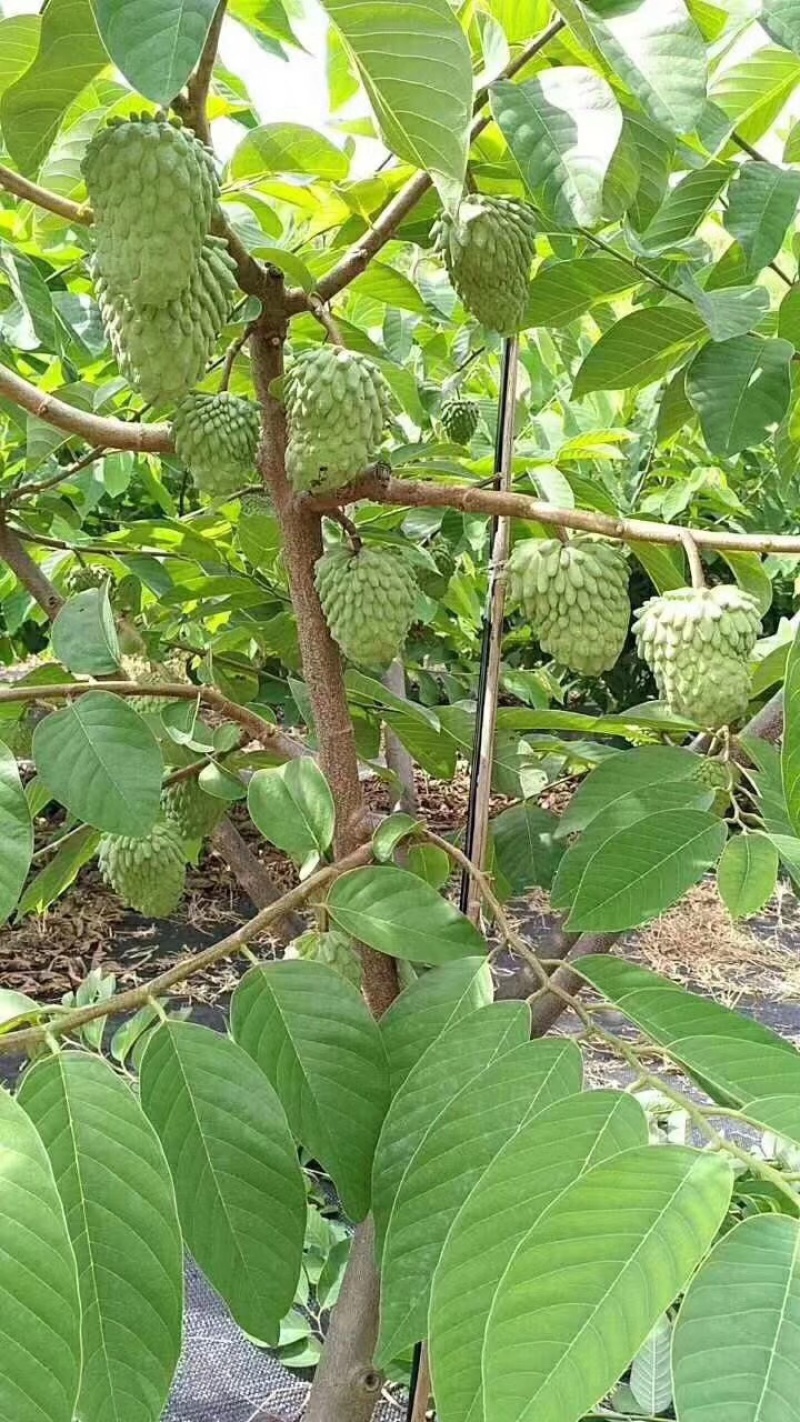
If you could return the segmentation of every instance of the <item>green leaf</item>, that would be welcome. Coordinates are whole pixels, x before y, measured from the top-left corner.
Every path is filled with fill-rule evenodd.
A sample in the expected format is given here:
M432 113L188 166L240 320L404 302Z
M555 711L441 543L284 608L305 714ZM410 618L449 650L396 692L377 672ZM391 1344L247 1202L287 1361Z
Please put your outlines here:
M622 807L631 798L636 799L642 790L662 785L667 781L680 781L697 777L701 762L692 752L671 746L647 746L616 753L591 772L581 784L561 816L557 833L560 838L585 830L599 815L606 813L614 807Z
M732 170L728 165L712 161L701 169L691 171L669 191L663 204L641 235L641 244L648 252L659 252L679 245L691 236L716 201L729 178Z
M5 144L12 158L23 173L35 172L48 152L67 108L108 61L99 37L90 0L49 0L42 17L38 50L32 63L16 81L6 89L0 102L0 118Z
M363 273L351 283L350 290L354 293L373 299L393 308L409 311L422 315L426 314L428 309L421 295L407 276L384 263L371 262Z
M720 554L733 572L737 582L742 589L753 596L757 604L760 615L764 617L771 607L773 599L773 588L772 581L759 555L741 551L725 551Z
M669 131L679 135L692 133L706 104L707 66L703 38L687 11L683 0L639 0L632 5L629 0L603 0L599 3L583 3L579 0L568 0L557 5L569 23L578 13L587 26L598 49L616 77L622 80L652 119Z
M631 552L641 564L650 579L659 593L686 586L686 568L684 555L681 549L663 545L644 543L633 541L627 545ZM659 414L659 440L665 438L662 421L670 390L676 383L672 382L661 403ZM680 386L683 387L683 372L679 372ZM693 414L687 400L686 404L689 416Z
M18 905L17 915L20 919L31 913L42 914L74 881L81 868L93 858L99 844L100 834L90 826L83 826L73 837L61 845L42 870L37 873L26 886Z
M615 256L602 255L595 257L583 257L550 263L539 270L530 285L526 327L560 327L568 324L598 304L640 285L642 278L632 265Z
M729 1203L732 1180L730 1165L719 1157L677 1146L664 1149L640 1146L595 1166L557 1200L519 1245L494 1295L484 1344L484 1408L493 1422L575 1422L611 1389L658 1319L680 1292L713 1240Z
M781 769L784 797L789 819L796 833L800 835L800 628L795 636L787 659L784 686L784 729L781 753Z
M370 1208L370 1173L375 1146L389 1101L388 1068L381 1033L359 992L328 966L308 960L289 960L252 968L233 993L230 1022L235 1040L246 1050L275 1087L294 1135L323 1165L334 1180L347 1213L355 1220L363 1218Z
M696 286L687 284L687 293L705 321L713 341L723 342L748 333L759 324L768 312L770 307L769 294L764 287L735 286L708 291Z
M487 1066L485 1070L454 1095L421 1136L412 1155L408 1156L386 1225L381 1265L381 1328L376 1362L382 1366L425 1335L431 1278L450 1227L464 1201L498 1151L526 1122L546 1107L581 1090L582 1060L573 1043L527 1042Z
M324 7L351 50L386 144L399 158L461 187L466 168L472 101L472 67L467 39L447 0L354 0L323 0Z
M375 1220L377 1247L379 1257L396 1196L402 1182L408 1162L453 1098L464 1090L495 1060L528 1041L530 1034L530 1010L525 1002L494 1002L462 1017L435 1039L419 1059L391 1100L375 1151L373 1170L372 1208Z
M781 1214L762 1214L745 1220L720 1240L691 1283L682 1303L675 1329L673 1359L676 1411L683 1422L730 1422L734 1416L745 1422L785 1422L797 1409L797 1331L800 1326L800 1221Z
M17 905L30 867L33 850L33 827L30 809L21 781L15 757L5 744L0 740L0 842L2 849L0 856L0 922L5 921Z
M25 994L9 989L0 989L0 1031L5 1032L25 1022L37 1021L42 1014L42 1007Z
M709 96L715 106L727 116L729 129L736 128L738 134L751 144L757 143L778 117L800 81L800 59L783 49L765 46L748 55L739 62L725 69L714 79Z
M677 901L718 860L728 835L725 825L708 812L688 807L654 812L622 828L604 840L588 860L572 903L566 926L573 932L621 932L651 920Z
M800 55L800 3L796 0L762 0L761 11L758 18L760 23L770 37L780 45Z
M54 621L52 631L52 645L54 656L75 675L100 676L113 674L119 667L120 649L107 589L93 588L69 598L64 604Z
M501 26L510 44L526 43L547 25L550 15L548 0L488 0L488 10Z
M166 1404L181 1350L183 1298L183 1246L172 1181L159 1142L131 1089L110 1066L89 1053L63 1052L34 1066L25 1076L18 1098L43 1140L54 1172L78 1265L84 1363L77 1415L112 1422L158 1422Z
M763 161L743 163L729 189L727 210L724 215L724 225L741 247L747 260L747 269L750 274L759 273L780 251L787 231L794 220L800 196L800 174Z
M272 843L301 861L312 855L323 855L332 842L335 817L334 800L325 776L311 757L300 757L281 766L256 771L251 780L248 791L248 810L258 829Z
M496 1290L520 1242L554 1202L587 1170L621 1151L647 1144L647 1126L643 1111L633 1099L618 1092L601 1090L567 1097L538 1114L505 1144L479 1179L449 1229L433 1279L429 1325L431 1363L440 1422L487 1422L483 1403L481 1362L486 1324Z
M120 698L103 691L91 691L55 713L48 714L34 729L33 756L40 776L54 798L84 822L108 833L138 837L146 835L158 817L163 759L158 743L145 720Z
M475 957L456 960L426 972L405 989L380 1019L380 1028L388 1061L392 1096L396 1093L412 1069L431 1045L465 1016L490 1003L493 998L493 984L487 959Z
M634 311L614 324L589 351L577 373L572 396L579 398L595 390L624 389L654 382L674 368L705 333L705 324L699 313L688 304L681 306L657 306Z
M766 835L757 832L743 834L728 840L718 865L717 884L722 899L734 919L749 917L759 912L774 894L778 872L779 856L775 846Z
M205 1027L187 1022L166 1022L150 1037L140 1066L142 1104L163 1145L174 1181L181 1223L188 1248L228 1306L236 1322L251 1335L270 1343L277 1342L281 1321L293 1302L301 1267L306 1217L305 1185L285 1113L269 1082L243 1049L228 1038Z
M675 140L673 136L638 112L625 110L625 126L636 148L640 173L639 184L634 201L628 212L628 218L635 230L640 233L648 226L663 203L668 186L675 146Z
M38 48L40 29L40 18L36 15L22 15L0 21L0 97L10 85L18 79L35 57Z
M395 812L380 823L373 836L373 849L375 858L380 862L391 862L398 845L416 834L421 827L418 819L411 815L403 812Z
M296 173L339 182L348 176L350 165L348 157L324 135L309 127L292 123L272 123L253 129L245 136L232 155L226 174L226 182L237 184L251 181L270 174Z
M178 95L200 60L207 35L217 8L217 0L93 0L96 18L101 37L111 58L133 88L154 102L165 105Z
M630 1377L631 1392L639 1406L649 1414L659 1414L666 1411L671 1404L673 1395L671 1365L672 1324L669 1316L665 1314L658 1321L633 1360Z
M0 1253L4 1262L0 1276L0 1314L2 1318L3 1354L0 1366L0 1415L17 1422L73 1422L81 1375L80 1310L76 1261L51 1165L39 1135L20 1104L4 1091L0 1091L0 1153L2 1157L2 1209L0 1213Z
M706 345L691 362L686 379L687 394L699 418L708 447L715 454L731 456L761 443L780 423L788 408L791 394L791 364L794 349L789 342L779 339L767 339L754 335L745 335L732 340Z
M448 901L414 875L393 865L353 870L342 875L334 882L327 899L327 910L336 925L359 941L390 955L433 965L486 952L486 942L473 924Z
M522 894L535 886L550 887L563 851L555 841L558 833L559 819L530 801L524 801L504 811L491 822L490 831L493 850L492 872L497 877L505 899Z
M603 214L603 189L622 134L623 117L612 89L602 77L590 69L566 66L544 70L523 84L506 81L497 82L491 89L491 108L531 195L550 220L567 227L594 226Z

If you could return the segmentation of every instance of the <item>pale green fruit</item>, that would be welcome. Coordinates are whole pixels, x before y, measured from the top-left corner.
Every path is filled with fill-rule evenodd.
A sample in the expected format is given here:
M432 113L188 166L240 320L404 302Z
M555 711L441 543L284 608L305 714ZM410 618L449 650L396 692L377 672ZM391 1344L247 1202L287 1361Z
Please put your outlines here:
M89 590L102 588L108 581L110 576L108 572L102 569L89 566L79 565L68 573L65 583L67 594L73 596Z
M211 496L224 496L234 493L253 477L260 431L260 411L256 403L224 391L214 395L192 394L182 401L175 413L173 425L176 452L190 472L198 488Z
M332 968L355 986L360 987L362 972L361 960L353 941L348 935L337 930L331 930L326 932L309 931L293 941L286 950L285 957L305 959L320 962Z
M166 787L162 793L161 802L163 814L186 842L205 838L213 832L224 812L224 805L222 801L205 793L195 777L184 779Z
M383 440L390 403L390 388L378 368L364 356L335 346L326 345L299 355L285 380L285 401L288 430L286 461L287 475L298 492L332 489L343 486L365 471L378 455Z
M457 444L468 445L478 426L481 411L476 401L458 398L447 401L441 408L441 421L447 436Z
M532 208L514 200L475 194L462 199L455 218L444 212L435 227L434 235L453 284L467 310L486 327L503 335L516 334L523 325L527 308L530 270L535 250L536 221Z
M634 626L639 654L653 672L660 693L673 713L686 717L711 730L740 721L748 707L751 685L750 658L760 631L760 615L754 598L734 584L701 589L681 588L651 599L638 610Z
M219 190L212 155L180 121L147 114L124 120L115 119L98 129L88 146L81 164L94 214L93 232L97 266L107 283L127 297L138 307L165 306L185 293L206 237Z
M190 682L180 658L168 658L164 664L151 663L147 658L138 654L122 656L121 666L126 678L140 685L154 685L165 682ZM153 714L161 711L171 703L169 698L154 696L128 697L127 699L132 708L141 714Z
M564 544L559 539L525 540L516 544L508 563L510 600L523 608L538 642L556 661L581 674L593 676L614 667L624 645L629 627L628 569L623 553L614 546L579 534Z
M413 620L417 594L417 581L401 556L389 549L374 550L363 547L357 552L345 547L326 552L316 563L315 580L322 607L332 636L348 659L366 667L382 668L389 665L399 653Z
M146 837L135 839L124 836L106 835L101 839L98 854L100 868L106 882L128 906L148 917L161 918L168 916L178 905L184 891L186 867L183 841L174 826L165 821L159 821Z

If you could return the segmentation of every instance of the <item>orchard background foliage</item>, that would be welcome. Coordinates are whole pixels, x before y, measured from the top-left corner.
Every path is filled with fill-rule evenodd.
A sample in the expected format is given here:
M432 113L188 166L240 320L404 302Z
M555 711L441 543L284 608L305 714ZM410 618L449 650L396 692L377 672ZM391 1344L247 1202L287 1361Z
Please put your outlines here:
M800 115L800 6L793 0L364 0L195 0L49 0L40 13L0 17L0 657L0 919L45 913L94 857L125 902L161 917L180 899L185 871L211 836L260 911L228 937L126 993L96 976L66 1005L0 992L0 1050L31 1056L17 1091L0 1093L0 1418L15 1422L158 1422L182 1347L183 1249L189 1249L245 1333L271 1346L291 1338L320 1223L308 1165L327 1173L342 1209L314 1284L325 1333L304 1422L366 1422L415 1345L426 1344L410 1407L422 1422L432 1393L441 1422L578 1422L601 1416L785 1422L797 1406L799 1064L795 1046L759 1024L608 953L619 935L655 918L710 873L733 917L750 916L800 873L800 643L797 639ZM261 84L225 66L226 35L259 47L267 75L296 56L311 13L326 45L330 114L325 127L260 119ZM412 767L446 782L474 755L510 805L486 828L487 779L477 782L468 843L435 835L417 812ZM172 260L169 180L96 165L97 152L144 150L158 128L195 169L185 263ZM169 992L221 958L252 958L233 996L227 1036L186 1021ZM564 916L559 959L543 960L503 905L537 887ZM279 895L230 821L242 813L294 866L295 887ZM582 1051L600 1043L630 1069L632 1091L583 1089ZM494 1002L490 962L499 946L520 960L527 999ZM376 818L363 795L364 772L383 780L398 810ZM680 1143L643 1109L653 1096L687 1128ZM637 1030L609 1032L597 1018L597 994ZM295 941L283 960L252 953L270 932ZM687 1092L653 1072L653 1049L689 1079ZM43 853L33 832L43 813L64 823ZM540 797L581 779L560 818ZM147 291L119 244L153 258ZM547 1032L566 1010L579 1022L579 1043ZM731 1122L772 1141L759 1152L730 1137ZM104 199L117 181L136 223Z

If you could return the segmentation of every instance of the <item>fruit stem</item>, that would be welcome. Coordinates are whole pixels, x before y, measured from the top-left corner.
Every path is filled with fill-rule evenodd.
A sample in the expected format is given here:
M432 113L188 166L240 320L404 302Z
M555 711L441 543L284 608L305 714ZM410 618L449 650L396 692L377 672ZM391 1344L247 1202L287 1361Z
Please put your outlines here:
M336 511L331 514L331 518L341 526L345 531L349 538L354 552L357 553L361 550L363 543L356 526L350 518L342 511Z
M307 296L307 308L315 318L326 330L329 342L334 346L343 347L345 343L336 321L331 313L320 298L313 293Z
M703 590L706 586L705 576L699 549L689 529L681 529L680 540L686 554L690 570L692 587L696 590Z
M227 391L236 358L248 341L253 329L253 324L249 323L242 334L231 343L226 353L222 369L219 391L223 392Z

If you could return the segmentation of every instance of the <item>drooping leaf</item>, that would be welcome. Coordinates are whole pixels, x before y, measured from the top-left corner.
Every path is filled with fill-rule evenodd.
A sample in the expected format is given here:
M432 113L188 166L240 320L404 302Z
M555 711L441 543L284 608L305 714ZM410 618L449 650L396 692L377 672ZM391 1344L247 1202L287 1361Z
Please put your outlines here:
M559 821L556 816L529 801L524 801L502 812L491 822L490 829L493 852L493 872L498 881L496 886L505 898L521 894L536 886L549 888L563 852L562 847L556 843Z
M2 1161L2 1208L0 1212L0 1253L4 1262L0 1275L0 1314L2 1318L3 1348L0 1366L0 1414L17 1422L73 1422L81 1375L80 1305L76 1262L53 1172L42 1141L22 1106L4 1090L0 1092L0 1157Z
M141 1064L141 1102L161 1141L172 1172L184 1236L192 1254L226 1302L238 1324L259 1339L276 1343L281 1321L293 1302L301 1266L306 1214L305 1186L284 1111L272 1088L246 1052L225 1036L191 1022L166 1022L150 1037Z
M705 330L703 318L688 304L681 306L659 306L634 311L614 324L589 352L578 371L573 388L573 396L578 398L596 390L623 389L654 382L678 365L692 347L698 343Z
M181 1350L183 1295L183 1248L172 1180L158 1140L129 1086L103 1060L88 1053L64 1052L33 1066L24 1079L18 1098L44 1142L66 1213L67 1224L78 1264L84 1363L78 1407L79 1417L121 1422L158 1422L166 1403Z
M20 899L17 911L20 919L31 913L41 914L73 883L79 871L95 855L100 837L99 832L87 824L58 848L45 865L28 883Z
M486 951L485 941L474 925L447 900L408 871L391 866L354 870L342 875L334 882L327 899L328 912L338 927L373 948L392 955L434 965Z
M325 1166L337 1186L345 1209L352 1219L362 1219L370 1207L370 1174L375 1146L389 1101L388 1065L380 1031L359 992L329 967L310 960L288 960L252 968L241 981L232 999L231 1024L235 1040L253 1059L275 1087L295 1137Z
M785 804L789 819L796 833L800 834L800 630L793 640L786 665L784 688L784 729L781 753L781 771Z
M691 1283L682 1303L675 1330L673 1357L676 1411L681 1422L727 1422L736 1415L744 1422L784 1422L797 1408L797 1331L800 1326L800 1221L781 1214L762 1214L745 1220L720 1240Z
M312 757L300 757L281 766L257 771L251 779L248 791L248 808L255 825L269 841L298 859L324 854L332 842L336 807L327 780Z
M55 657L73 674L92 676L112 675L119 666L120 650L107 590L93 588L69 598L58 613L52 628L52 646Z
M580 1054L572 1043L528 1042L488 1065L484 1071L453 1097L431 1124L407 1162L386 1223L381 1272L381 1325L377 1361L387 1362L424 1336L431 1282L448 1230L465 1200L495 1155L524 1124L544 1108L580 1090L582 1070Z
M493 987L489 965L485 958L463 958L437 967L419 977L399 995L379 1021L388 1062L392 1095L397 1092L409 1073L432 1043L464 1017L493 1000Z
M118 835L143 836L151 829L158 815L163 761L158 742L144 719L120 698L100 690L87 693L62 709L46 716L36 727L33 738L33 755L40 777L55 798L80 819L98 829Z
M657 1322L633 1360L630 1377L630 1388L636 1402L647 1413L655 1415L666 1411L672 1403L671 1345L673 1328L669 1316L665 1314Z
M728 207L724 219L726 228L738 242L747 259L747 269L750 274L757 274L779 253L790 224L794 219L800 197L800 174L762 161L743 163L729 189Z
M777 849L766 835L758 832L743 834L730 839L726 845L718 865L717 882L720 894L733 919L748 917L759 912L770 899L775 889L778 872L779 857Z
M484 1408L493 1422L576 1422L611 1389L658 1319L676 1297L711 1244L728 1206L733 1178L728 1163L719 1157L677 1146L666 1149L636 1147L594 1167L554 1203L518 1247L494 1295L484 1343Z
M800 7L797 0L762 0L759 22L770 36L777 43L796 54L800 54Z
M492 112L507 141L531 196L553 221L568 227L596 225L602 214L604 185L622 134L623 116L610 85L598 74L587 68L569 66L544 70L523 84L502 80L491 87Z
M30 867L33 850L33 827L30 808L21 781L15 757L5 744L0 740L0 846L0 922L5 921L17 905Z
M665 746L652 747L646 746L615 754L598 766L581 784L560 818L558 836L563 837L582 831L601 814L637 795L642 790L668 781L690 779L698 771L700 763L692 753L677 747Z
M492 1300L502 1277L520 1242L556 1199L585 1172L618 1152L646 1144L647 1128L644 1114L633 1098L617 1092L597 1091L565 1097L534 1117L511 1138L486 1169L451 1224L433 1279L429 1325L432 1374L441 1422L487 1422L483 1404L481 1363L485 1331Z
M732 340L706 345L692 361L687 374L686 387L689 398L698 415L706 442L713 453L731 456L761 443L780 423L788 408L791 392L790 364L793 357L793 348L789 342L779 339L765 339L756 335L745 335Z
M455 1095L466 1089L491 1062L526 1042L530 1036L530 1009L522 1002L496 1002L468 1014L435 1039L419 1059L391 1101L376 1148L373 1169L372 1207L375 1220L378 1254L382 1251L385 1234L395 1199L409 1161Z
M106 63L107 57L100 39L90 0L51 0L43 12L37 53L32 63L5 91L0 102L0 124L6 146L14 161L24 173L35 172L48 152L66 109Z

